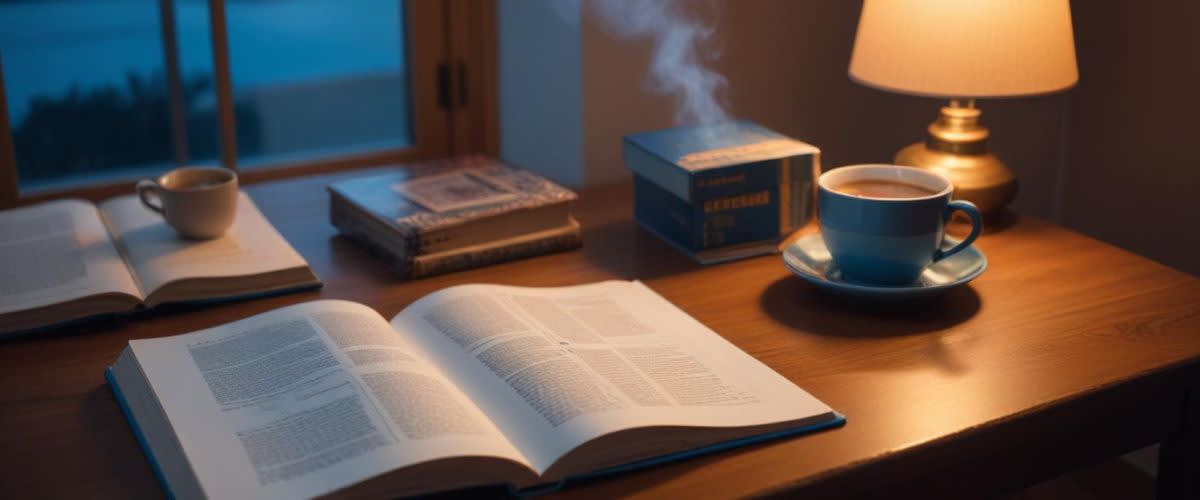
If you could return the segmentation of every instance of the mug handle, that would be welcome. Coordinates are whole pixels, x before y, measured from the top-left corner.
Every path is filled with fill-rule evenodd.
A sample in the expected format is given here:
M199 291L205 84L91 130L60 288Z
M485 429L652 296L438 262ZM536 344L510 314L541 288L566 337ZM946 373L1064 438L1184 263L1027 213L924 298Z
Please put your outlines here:
M157 183L152 180L141 180L136 185L136 191L142 204L151 210L161 215L164 213L161 204L161 188ZM151 202L150 194L153 194L153 198L157 199L157 204Z
M955 254L964 249L973 243L980 233L982 228L982 220L981 215L976 206L971 202L964 200L953 200L948 203L944 216L945 221L949 222L954 212L961 211L967 214L971 220L972 226L971 230L968 236L959 243L947 251L943 251L939 248L934 254L933 261L936 262Z

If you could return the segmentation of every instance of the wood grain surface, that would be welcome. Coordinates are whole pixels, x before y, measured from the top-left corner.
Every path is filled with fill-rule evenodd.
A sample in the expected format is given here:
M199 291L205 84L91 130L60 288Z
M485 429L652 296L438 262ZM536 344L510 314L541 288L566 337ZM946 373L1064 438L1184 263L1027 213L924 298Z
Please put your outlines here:
M254 185L246 188L266 215L309 262L326 284L322 290L224 305L172 306L130 317L44 332L0 344L0 491L13 497L144 497L164 494L101 374L130 340L186 333L302 301L333 297L366 303L388 318L422 295L458 283L562 286L608 279L638 279L746 351L847 416L848 424L840 429L730 451L634 473L571 485L561 493L574 496L717 497L802 493L816 498L870 496L955 496L1002 492L1153 442L1185 435L1190 446L1169 446L1175 464L1196 464L1196 417L1186 417L1187 394L1200 384L1200 280L1095 240L1037 220L1015 217L1006 228L985 235L976 242L989 259L989 269L978 280L929 303L899 307L874 307L847 303L824 295L787 272L777 255L706 267L695 264L631 222L631 193L627 183L584 190L575 213L584 227L584 249L411 282L396 281L383 264L335 232L328 222L325 184L355 172Z

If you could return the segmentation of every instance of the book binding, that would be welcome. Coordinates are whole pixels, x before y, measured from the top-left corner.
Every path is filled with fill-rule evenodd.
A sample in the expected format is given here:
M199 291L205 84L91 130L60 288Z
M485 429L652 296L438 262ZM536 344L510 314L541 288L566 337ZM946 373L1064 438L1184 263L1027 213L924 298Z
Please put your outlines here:
M331 206L331 219L334 226L343 234L361 245L369 252L387 262L388 266L399 276L406 279L415 279L443 274L579 248L583 243L579 226L574 221L559 229L535 233L522 238L515 238L488 245L478 245L454 251L411 257L403 248L397 248L398 242L389 240L387 231L353 215L349 207L336 203Z

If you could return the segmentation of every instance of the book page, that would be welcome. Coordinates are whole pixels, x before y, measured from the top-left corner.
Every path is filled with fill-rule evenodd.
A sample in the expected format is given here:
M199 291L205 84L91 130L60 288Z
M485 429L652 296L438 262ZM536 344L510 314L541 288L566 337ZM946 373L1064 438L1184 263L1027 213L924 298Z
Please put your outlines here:
M732 427L768 424L811 417L832 411L828 407L693 319L640 283L612 281L580 286L542 289L470 284L446 289L422 298L393 319L393 327L414 339L514 442L541 474L566 452L592 439L617 431L650 426Z
M306 263L266 219L245 193L239 193L238 211L232 226L222 237L209 240L192 240L181 237L157 214L144 207L136 195L123 196L106 201L99 206L112 228L116 241L124 248L136 276L148 296L167 283L188 278L210 278L246 276L299 267L306 267Z
M141 294L128 269L119 255L95 207L82 200L62 200L0 212L0 295L0 314L53 304L104 293L116 292L140 298Z
M369 307L342 301L320 301L292 306L200 332L168 338L131 341L131 346L209 498L294 498L319 496L395 469L440 458L467 456L494 457L524 463L522 456L474 404Z

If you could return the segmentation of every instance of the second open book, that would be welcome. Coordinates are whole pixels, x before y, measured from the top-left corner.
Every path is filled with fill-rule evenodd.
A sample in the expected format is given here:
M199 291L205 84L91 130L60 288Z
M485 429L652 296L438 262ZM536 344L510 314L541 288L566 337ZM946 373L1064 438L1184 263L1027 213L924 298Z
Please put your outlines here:
M235 222L223 237L201 241L180 238L159 215L149 211L135 195L116 197L97 205L81 200L59 200L0 212L0 336L11 333L107 313L123 313L167 303L228 299L315 287L321 284L304 259L284 239L245 194L240 194Z
M296 305L218 327L175 337L132 341L107 375L171 494L180 498L294 498L332 494L383 496L416 494L477 485L507 483L519 489L646 463L648 459L683 456L714 447L837 425L844 420L827 406L719 336L638 282L613 281L563 288L542 289L468 284L426 295L388 321L368 307L344 301L320 301Z

